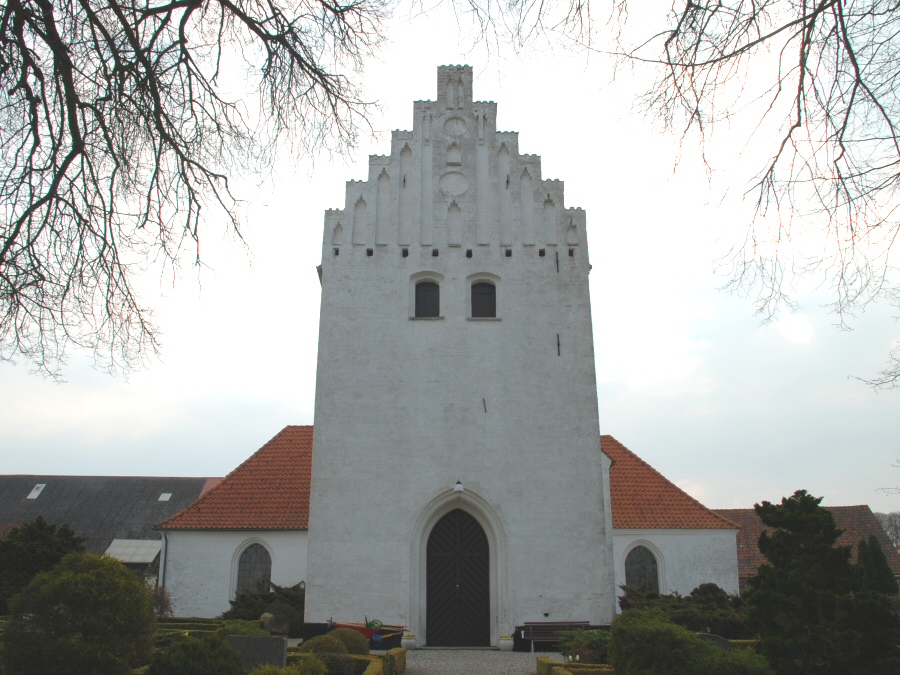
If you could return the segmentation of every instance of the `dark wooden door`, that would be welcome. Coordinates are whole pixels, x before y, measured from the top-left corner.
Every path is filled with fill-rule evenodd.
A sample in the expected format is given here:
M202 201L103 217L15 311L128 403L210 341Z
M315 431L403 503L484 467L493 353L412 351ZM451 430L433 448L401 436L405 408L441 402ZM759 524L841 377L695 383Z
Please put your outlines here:
M488 541L483 529L473 517L459 508L445 515L435 526L428 539L427 558L427 645L432 646L486 646L490 645L489 556Z

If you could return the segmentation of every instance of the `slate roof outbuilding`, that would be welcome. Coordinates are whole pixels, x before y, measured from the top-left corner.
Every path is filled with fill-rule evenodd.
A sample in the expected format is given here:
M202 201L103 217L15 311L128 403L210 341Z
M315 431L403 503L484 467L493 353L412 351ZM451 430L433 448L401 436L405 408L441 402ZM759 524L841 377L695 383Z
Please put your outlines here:
M46 521L57 526L69 524L78 535L86 537L85 548L92 553L104 554L114 539L143 540L159 540L161 534L154 530L154 524L182 510L199 498L204 490L220 479L197 478L85 476L11 475L0 475L0 536L4 536L13 527L43 516ZM27 499L37 485L45 485L36 499ZM159 501L164 493L172 495L167 501Z
M895 576L900 576L900 553L894 548L885 532L871 510L867 505L825 507L832 514L837 528L843 531L837 542L841 546L853 546L852 560L856 561L856 547L861 540L873 534L878 538L888 563ZM738 549L739 578L742 582L755 573L760 565L767 561L759 550L757 543L762 532L768 529L753 509L715 509L716 513L740 525L737 541Z
M601 440L601 449L613 462L610 471L610 485L612 516L613 529L739 529L736 524L706 507L672 483L652 467L610 435L602 435Z
M255 453L194 504L158 525L163 530L308 530L313 440L313 426L287 426Z

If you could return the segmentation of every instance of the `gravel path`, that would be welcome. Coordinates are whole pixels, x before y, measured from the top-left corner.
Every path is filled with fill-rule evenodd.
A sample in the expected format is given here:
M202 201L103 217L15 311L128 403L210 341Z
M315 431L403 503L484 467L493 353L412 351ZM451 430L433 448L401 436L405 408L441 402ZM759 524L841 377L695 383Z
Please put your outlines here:
M472 650L466 649L426 649L410 650L407 654L407 675L533 675L536 671L535 655L529 652L505 652L489 649ZM542 654L562 661L562 657L557 654Z

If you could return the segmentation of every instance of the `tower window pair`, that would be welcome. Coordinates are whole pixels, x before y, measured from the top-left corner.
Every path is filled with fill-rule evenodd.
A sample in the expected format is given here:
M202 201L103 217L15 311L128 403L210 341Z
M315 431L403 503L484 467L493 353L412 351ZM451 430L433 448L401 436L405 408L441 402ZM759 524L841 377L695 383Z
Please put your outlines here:
M435 281L425 281L417 282L415 289L415 318L431 318L440 316L440 287ZM496 309L496 286L488 282L478 282L471 285L471 317L476 318L493 318L497 316Z

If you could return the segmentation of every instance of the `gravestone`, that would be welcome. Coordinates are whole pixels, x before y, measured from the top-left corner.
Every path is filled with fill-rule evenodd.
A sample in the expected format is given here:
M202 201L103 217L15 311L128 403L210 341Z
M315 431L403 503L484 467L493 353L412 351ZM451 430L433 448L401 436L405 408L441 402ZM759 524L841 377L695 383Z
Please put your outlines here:
M243 668L246 672L263 665L274 665L280 667L284 667L286 663L286 641L283 637L227 636L228 644L240 654Z

